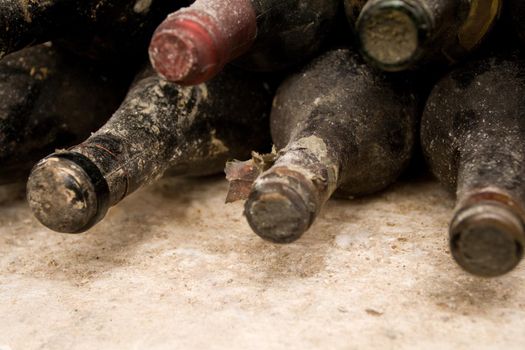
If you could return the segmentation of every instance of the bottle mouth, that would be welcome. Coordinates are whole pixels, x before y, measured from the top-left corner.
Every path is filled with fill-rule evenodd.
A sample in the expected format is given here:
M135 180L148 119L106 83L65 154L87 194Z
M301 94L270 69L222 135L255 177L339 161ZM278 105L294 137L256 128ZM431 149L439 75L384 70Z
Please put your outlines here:
M220 72L226 63L225 48L218 44L222 42L222 34L211 17L196 11L189 10L182 13L178 13L167 18L158 28L152 38L149 49L150 60L154 68L161 76L170 81L183 85L194 85L202 83L210 79Z
M386 0L388 1L369 2L364 8L356 24L359 47L364 57L375 66L386 71L401 71L413 67L423 55L423 50L432 26L432 22L426 10L420 6L400 0Z
M54 231L65 233L80 233L88 230L101 220L109 210L109 187L98 167L86 157L78 153L72 152L60 152L47 157L41 161L33 168L27 184L27 198L31 209L36 218L45 226Z
M269 176L263 176L255 182L251 193L245 204L245 214L252 230L262 238L275 243L290 243L298 239L309 229L315 218L317 212L314 199L315 197L312 186L305 185L302 180L291 175L279 176L272 174Z
M450 245L453 256L460 266L467 271L475 275L487 277L493 277L503 275L516 267L522 258L525 241L525 235L523 223L520 217L511 209L502 204L495 202L480 202L472 205L458 212L452 221L450 227Z

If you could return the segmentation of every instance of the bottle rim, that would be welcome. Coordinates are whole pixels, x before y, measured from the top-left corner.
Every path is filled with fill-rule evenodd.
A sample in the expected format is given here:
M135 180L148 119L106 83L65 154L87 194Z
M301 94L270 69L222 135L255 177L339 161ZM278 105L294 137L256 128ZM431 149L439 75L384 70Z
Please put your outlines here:
M424 54L424 49L430 37L434 26L431 18L426 8L401 0L369 1L364 7L356 23L356 38L359 49L364 58L373 65L385 71L401 71L409 68L419 61ZM367 31L366 26L378 16L386 14L384 12L396 12L400 13L413 24L413 30L416 42L412 51L400 59L393 62L389 62L380 59L367 47L364 35Z

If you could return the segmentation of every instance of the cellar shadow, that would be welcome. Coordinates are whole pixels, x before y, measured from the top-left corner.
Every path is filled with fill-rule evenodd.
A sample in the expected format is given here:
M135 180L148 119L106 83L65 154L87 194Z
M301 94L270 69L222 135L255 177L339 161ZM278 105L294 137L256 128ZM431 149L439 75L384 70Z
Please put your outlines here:
M191 194L195 194L197 190L208 188L220 182L226 183L224 178L224 174L220 173L221 174L214 174L206 176L181 177L171 176L167 176L163 178L154 186L152 186L152 193L168 200L173 200L176 202L183 200L187 197L191 196Z

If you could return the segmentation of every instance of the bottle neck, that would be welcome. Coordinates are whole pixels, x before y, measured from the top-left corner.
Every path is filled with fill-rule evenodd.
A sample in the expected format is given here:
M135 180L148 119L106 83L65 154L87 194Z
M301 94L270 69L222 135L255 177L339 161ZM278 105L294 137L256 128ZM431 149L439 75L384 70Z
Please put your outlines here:
M274 164L274 168L284 167L301 174L306 178L310 180L315 188L317 200L319 204L316 213L320 210L320 208L331 196L340 184L340 173L339 160L333 160L334 156L327 147L327 143L321 138L317 136L312 135L300 138L293 141L284 149L279 152L280 155Z
M496 188L498 192L511 194L515 201L525 208L525 187L522 183L522 177L525 172L525 155L521 151L525 146L519 130L511 130L501 124L499 127L493 124L489 125L483 123L483 125L471 125L469 131L461 137L462 143L459 147L457 185L457 196L460 203L476 193L484 192L486 188Z
M523 148L513 135L509 139L501 138L498 143L493 141L499 138L491 137L490 133L478 133L474 125L473 132L469 134L464 145L460 147L457 184L457 203L454 216L450 226L450 242L452 254L460 265L473 274L484 276L496 276L506 273L516 266L522 257L525 244L525 233L524 229L525 217L525 194L521 179L524 172L525 159L519 154Z
M401 71L415 66L421 59L426 57L440 45L439 41L443 38L454 34L449 33L458 31L453 28L460 25L463 14L466 0L457 1L453 0L371 0L365 6L357 22L358 37L361 50L366 58L381 69L389 71Z
M208 105L207 94L207 86L184 87L168 83L148 69L144 73L144 77L137 81L118 110L104 126L83 143L71 150L83 154L95 162L103 174L109 186L111 195L111 205L115 204L144 184L152 181L162 175L170 165L187 161L188 154L195 154L200 150L203 154L210 141L205 136L209 126L205 123L203 115Z
M201 83L213 77L223 68L225 64L247 51L254 41L257 33L257 21L254 6L250 0L221 1L207 0L198 0L188 8L180 10L170 15L158 28L153 36L149 51L152 64L159 73L169 80L182 84L192 85Z
M423 6L421 2L400 0L372 0L366 4L357 21L356 28L360 49L365 58L381 69L389 71L398 71L406 69L411 66L424 54L423 49L433 33L435 25L435 19L427 7Z
M279 151L278 158L274 165L260 176L254 183L248 200L245 205L245 214L252 229L261 237L274 242L283 243L291 242L299 238L311 226L324 204L337 188L339 181L339 168L330 158L326 143L320 137L310 136L293 140L283 150Z

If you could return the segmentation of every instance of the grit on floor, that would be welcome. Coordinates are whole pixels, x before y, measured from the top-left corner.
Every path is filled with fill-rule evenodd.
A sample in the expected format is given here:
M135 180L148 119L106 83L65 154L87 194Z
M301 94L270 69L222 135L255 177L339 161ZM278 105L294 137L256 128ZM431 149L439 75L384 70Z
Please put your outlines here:
M298 242L288 245L275 245L264 242L251 232L242 215L242 203L223 204L228 185L219 178L188 180L168 178L138 192L110 211L106 219L87 234L63 235L45 229L31 216L20 186L0 187L0 349L24 350L39 349L289 349L435 348L478 349L494 348L523 349L525 339L525 264L500 279L483 279L470 276L460 270L450 256L447 244L447 226L454 203L451 197L431 180L405 181L373 197L351 201L331 200L311 230Z

